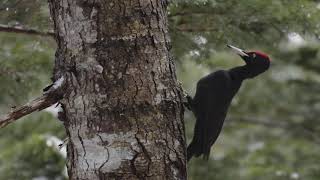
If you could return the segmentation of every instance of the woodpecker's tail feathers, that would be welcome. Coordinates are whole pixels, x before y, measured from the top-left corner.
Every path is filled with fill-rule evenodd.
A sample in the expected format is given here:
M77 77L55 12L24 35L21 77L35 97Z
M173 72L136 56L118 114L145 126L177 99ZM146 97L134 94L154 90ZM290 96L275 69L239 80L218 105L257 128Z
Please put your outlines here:
M206 160L210 159L209 158L211 147L212 144L210 144L208 132L208 129L203 125L201 125L201 122L197 121L196 126L195 124L194 136L192 141L189 145L187 149L187 156L188 162L192 157L193 156L198 157L203 154L203 158Z
M201 155L201 151L200 147L196 144L197 143L191 142L187 148L187 161L189 161L193 156L197 157Z
M211 148L210 147L202 149L200 144L192 143L188 146L187 151L187 161L189 161L194 155L194 157L198 157L202 155L204 160L208 160L209 159L210 151Z

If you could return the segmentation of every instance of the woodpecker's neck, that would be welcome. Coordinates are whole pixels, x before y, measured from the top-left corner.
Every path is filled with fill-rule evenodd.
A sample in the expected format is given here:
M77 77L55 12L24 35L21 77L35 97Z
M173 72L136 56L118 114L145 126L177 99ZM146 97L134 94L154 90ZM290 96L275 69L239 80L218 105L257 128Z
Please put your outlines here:
M247 65L243 65L245 66L238 66L231 69L229 71L230 74L232 79L236 80L240 80L241 81L248 78L252 77L250 69Z

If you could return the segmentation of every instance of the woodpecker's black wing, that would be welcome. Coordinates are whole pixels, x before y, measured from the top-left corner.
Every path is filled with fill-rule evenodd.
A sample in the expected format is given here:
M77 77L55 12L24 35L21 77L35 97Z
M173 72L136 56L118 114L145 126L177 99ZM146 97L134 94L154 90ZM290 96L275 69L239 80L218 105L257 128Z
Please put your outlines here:
M234 83L231 78L228 71L220 70L221 71L214 72L198 81L196 93L192 103L193 108L196 118L196 124L194 130L194 136L192 141L188 147L187 151L188 161L193 156L199 157L202 153L207 160L210 152L211 145L212 146L218 137L221 131L226 115L227 110L234 95L240 86L241 81L239 85L235 86L232 84ZM233 90L236 88L236 91Z

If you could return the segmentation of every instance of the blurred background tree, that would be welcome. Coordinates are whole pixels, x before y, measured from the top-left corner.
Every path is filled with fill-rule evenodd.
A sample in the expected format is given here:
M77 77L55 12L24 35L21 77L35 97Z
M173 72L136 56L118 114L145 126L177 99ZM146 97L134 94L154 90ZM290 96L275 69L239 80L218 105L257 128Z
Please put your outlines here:
M176 62L178 76L185 90L190 94L194 94L197 80L208 73L220 69L226 69L244 63L226 48L227 43L246 49L258 49L270 55L272 59L272 66L270 70L254 80L245 82L232 104L222 133L213 148L208 162L195 158L188 164L189 179L246 180L267 180L300 179L315 180L320 178L320 126L318 118L320 114L320 53L320 0L271 0L267 1L257 0L173 0L168 10L173 50ZM0 131L0 179L65 179L64 154L55 147L65 135L63 126L56 118L53 110L30 115ZM55 41L50 37L0 32L0 114L10 111L10 107L21 104L41 93L41 89L50 83L55 47ZM0 24L15 27L31 28L46 33L52 29L47 2L42 0L0 0ZM194 117L190 112L186 112L185 117L188 140L192 137Z

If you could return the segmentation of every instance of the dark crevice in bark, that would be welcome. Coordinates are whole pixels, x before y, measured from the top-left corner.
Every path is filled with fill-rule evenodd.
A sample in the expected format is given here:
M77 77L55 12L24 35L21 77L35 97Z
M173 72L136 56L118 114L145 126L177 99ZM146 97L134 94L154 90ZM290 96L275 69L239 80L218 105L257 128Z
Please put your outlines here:
M141 142L137 136L137 134L135 137L137 141L137 142L141 149L144 155L147 159L150 163L151 162L151 158L146 148L143 144L142 142L141 144ZM149 167L148 168L149 170Z
M133 158L132 159L131 161L130 159L130 166L133 173L138 179L144 180L146 178L142 176L141 175L137 170L136 167L135 162L139 155L140 154L136 152Z
M100 139L102 143L102 144L107 151L107 158L99 167L98 169L99 175L102 171L102 169L105 164L109 161L110 156L108 148L106 146L110 143L108 141L104 141L100 135L98 133L97 135Z
M86 159L86 150L82 137L80 135L80 131L78 128L78 137L82 146L84 152L83 157L84 158L86 163L88 167L86 168L89 168L89 165Z

